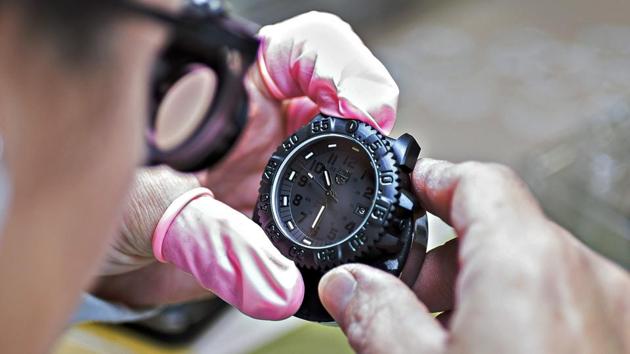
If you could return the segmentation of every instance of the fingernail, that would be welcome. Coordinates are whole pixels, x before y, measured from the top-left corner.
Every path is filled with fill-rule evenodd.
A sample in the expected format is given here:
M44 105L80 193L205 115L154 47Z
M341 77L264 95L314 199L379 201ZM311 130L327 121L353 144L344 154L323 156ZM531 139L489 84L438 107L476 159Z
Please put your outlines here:
M319 291L322 302L326 308L335 319L339 319L341 315L345 310L354 295L357 283L354 277L346 269L338 269L330 272L321 279L319 286Z

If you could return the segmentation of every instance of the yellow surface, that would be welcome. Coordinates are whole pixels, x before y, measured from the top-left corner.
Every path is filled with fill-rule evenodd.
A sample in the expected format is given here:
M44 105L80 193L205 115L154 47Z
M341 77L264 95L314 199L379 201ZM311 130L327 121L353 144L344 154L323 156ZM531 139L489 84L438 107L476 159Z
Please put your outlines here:
M188 353L186 349L164 347L148 341L134 335L127 331L109 326L94 324L88 324L74 327L67 332L60 341L53 353L58 354L110 354L114 353L147 354L179 354Z
M249 354L319 354L323 353L332 354L339 354L354 353L349 346L345 337L339 328L315 324L307 324L264 346Z
M146 338L137 336L131 332L111 326L90 324L73 327L64 335L53 352L55 354L117 354L121 353L138 354L183 354L191 352L183 348L171 348L148 341ZM353 353L339 328L325 326L317 324L306 324L248 354L318 354L322 353L339 354L346 354Z

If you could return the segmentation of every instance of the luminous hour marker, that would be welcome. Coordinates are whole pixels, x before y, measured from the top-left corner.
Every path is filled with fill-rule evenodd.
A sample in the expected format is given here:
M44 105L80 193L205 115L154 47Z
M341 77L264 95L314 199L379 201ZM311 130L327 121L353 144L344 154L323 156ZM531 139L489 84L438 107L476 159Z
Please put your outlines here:
M287 226L291 232L292 231L295 229L295 226L292 221L287 221Z
M357 152L360 152L359 148L355 147L352 147L352 151L353 150Z
M290 180L288 181L293 181L296 175L296 171L292 171L290 174L288 179Z
M307 154L304 158L307 160L314 156L314 154L315 153L311 152Z
M301 241L306 245L310 245L309 246L313 243L312 242L310 239L306 238Z
M282 206L284 207L288 206L288 196L282 196Z
M337 146L337 144L332 144L328 145L328 148L336 148Z
M314 177L310 172L306 173L308 174L309 178L313 179Z

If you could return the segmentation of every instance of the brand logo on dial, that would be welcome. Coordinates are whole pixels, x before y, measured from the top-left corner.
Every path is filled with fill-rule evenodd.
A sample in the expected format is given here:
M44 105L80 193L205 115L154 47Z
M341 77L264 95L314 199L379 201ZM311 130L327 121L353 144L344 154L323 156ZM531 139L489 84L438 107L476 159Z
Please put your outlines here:
M348 181L350 177L350 172L347 170L342 170L336 173L335 180L336 184L341 185L346 184Z

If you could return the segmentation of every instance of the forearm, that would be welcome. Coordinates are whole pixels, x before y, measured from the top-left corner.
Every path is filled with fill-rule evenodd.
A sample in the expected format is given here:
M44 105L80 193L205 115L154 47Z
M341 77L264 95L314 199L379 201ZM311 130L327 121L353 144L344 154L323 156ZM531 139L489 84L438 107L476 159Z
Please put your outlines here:
M150 237L134 237L134 235L152 235L158 220L154 216L163 214L172 201L186 192L199 186L199 182L194 175L178 173L167 167L159 167L148 169L142 169L137 173L134 186L131 191L128 205L125 214L121 232L128 242L124 243L133 249L127 250L129 254L143 255L153 261L153 256L150 252L152 248ZM150 182L158 180L159 184Z
M584 250L589 256L592 269L598 282L597 286L602 293L602 298L606 300L602 303L603 309L600 310L605 312L610 332L609 341L618 348L620 353L630 353L630 278L630 274L625 270L587 248L583 246Z

